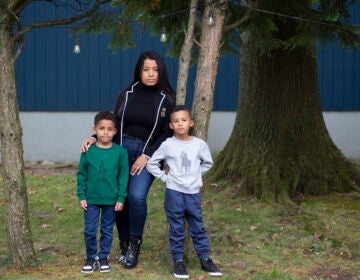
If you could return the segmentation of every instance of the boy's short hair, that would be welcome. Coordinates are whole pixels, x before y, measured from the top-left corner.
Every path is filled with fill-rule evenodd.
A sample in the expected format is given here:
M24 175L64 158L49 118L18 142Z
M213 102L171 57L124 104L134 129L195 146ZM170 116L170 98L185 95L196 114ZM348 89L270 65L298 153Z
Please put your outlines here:
M101 111L97 113L94 118L94 125L96 126L99 121L104 120L109 120L113 121L114 125L115 126L116 126L117 118L115 114L110 111Z
M185 105L181 105L181 104L179 105L175 105L172 110L170 116L171 118L171 115L179 111L186 111L189 115L191 120L192 118L193 120L192 114L190 109L188 109Z

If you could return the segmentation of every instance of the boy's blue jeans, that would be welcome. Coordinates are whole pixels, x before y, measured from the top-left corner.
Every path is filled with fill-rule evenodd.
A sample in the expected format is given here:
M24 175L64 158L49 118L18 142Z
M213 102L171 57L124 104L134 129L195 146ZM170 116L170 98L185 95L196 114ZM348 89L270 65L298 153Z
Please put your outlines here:
M210 244L206 234L206 230L203 223L201 204L201 197L199 193L195 194L187 194L166 188L164 206L169 226L169 233L170 249L174 260L183 259L185 248L184 244L185 236L184 219L187 219L189 233L192 239L193 245L199 259L205 259L209 257Z
M140 237L143 235L143 231L147 215L147 201L146 201L149 190L154 179L153 175L148 172L145 167L139 175L129 176L128 189L128 196L125 202L124 210L116 213L116 222L119 240L129 240L130 235ZM143 140L126 135L123 136L122 146L127 150L129 159L129 168L131 168L132 164L136 161L137 157L141 155L145 144Z
M100 250L98 254L98 258L108 258L111 249L113 238L113 228L115 220L115 205L88 205L87 210L88 211L84 211L84 235L86 247L86 253L88 260L89 258L94 259L97 255L97 235L99 224L100 213L101 211L100 238Z

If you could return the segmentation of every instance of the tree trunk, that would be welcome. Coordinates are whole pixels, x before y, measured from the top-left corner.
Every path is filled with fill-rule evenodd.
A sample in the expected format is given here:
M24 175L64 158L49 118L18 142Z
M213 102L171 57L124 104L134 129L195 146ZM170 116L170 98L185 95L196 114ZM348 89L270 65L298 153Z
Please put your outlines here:
M19 117L19 113L16 95L15 70L14 44L10 33L13 28L13 24L0 24L0 129L1 141L2 173L4 194L6 205L6 224L7 238L13 264L20 268L37 266L37 261L33 245L29 220L28 211L27 193L25 183L23 153L22 140L22 130ZM5 17L0 10L1 19Z
M179 61L179 68L177 81L176 96L176 104L185 104L186 96L186 87L188 79L188 76L191 59L191 52L193 44L193 38L196 19L196 8L199 0L191 0L190 7L189 18L187 27L187 31L185 35L185 39L183 44L181 50Z
M216 159L215 166L210 174L213 180L221 180L225 177L227 181L237 182L236 188L263 200L287 201L297 192L320 195L335 191L339 192L358 191L359 175L354 168L333 143L325 126L321 109L320 96L319 92L316 53L314 44L312 53L304 47L298 47L293 50L277 49L269 55L264 55L255 35L251 34L245 34L241 50L239 98L237 114L232 134L224 149Z
M218 4L211 0L206 0L206 5L204 10L204 14L202 26L202 32L200 44L200 51L196 76L194 98L192 108L193 117L195 118L194 133L199 138L206 140L207 136L210 116L213 105L213 96L216 77L218 68L219 54L226 9L227 5L227 0L218 1ZM214 25L212 26L208 25L209 13L211 9L213 11L214 21Z

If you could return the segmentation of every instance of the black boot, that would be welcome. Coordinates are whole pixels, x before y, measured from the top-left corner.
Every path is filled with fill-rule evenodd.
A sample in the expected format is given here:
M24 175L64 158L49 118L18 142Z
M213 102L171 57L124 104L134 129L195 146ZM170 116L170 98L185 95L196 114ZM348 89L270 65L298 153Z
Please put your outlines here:
M118 261L120 264L124 265L127 252L128 248L129 242L128 240L121 240L120 243L120 255Z
M131 236L130 238L130 242L128 248L124 264L123 263L124 268L130 269L135 267L137 265L139 253L140 253L140 247L142 242L142 238L140 237Z

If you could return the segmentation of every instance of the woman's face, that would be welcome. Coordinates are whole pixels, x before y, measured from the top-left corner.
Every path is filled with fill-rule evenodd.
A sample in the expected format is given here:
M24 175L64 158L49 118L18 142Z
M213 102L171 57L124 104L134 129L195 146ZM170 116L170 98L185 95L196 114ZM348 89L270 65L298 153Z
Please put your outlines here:
M141 81L144 85L149 86L155 86L158 82L158 76L159 76L158 72L158 68L157 64L155 60L147 59L145 59L141 73Z

